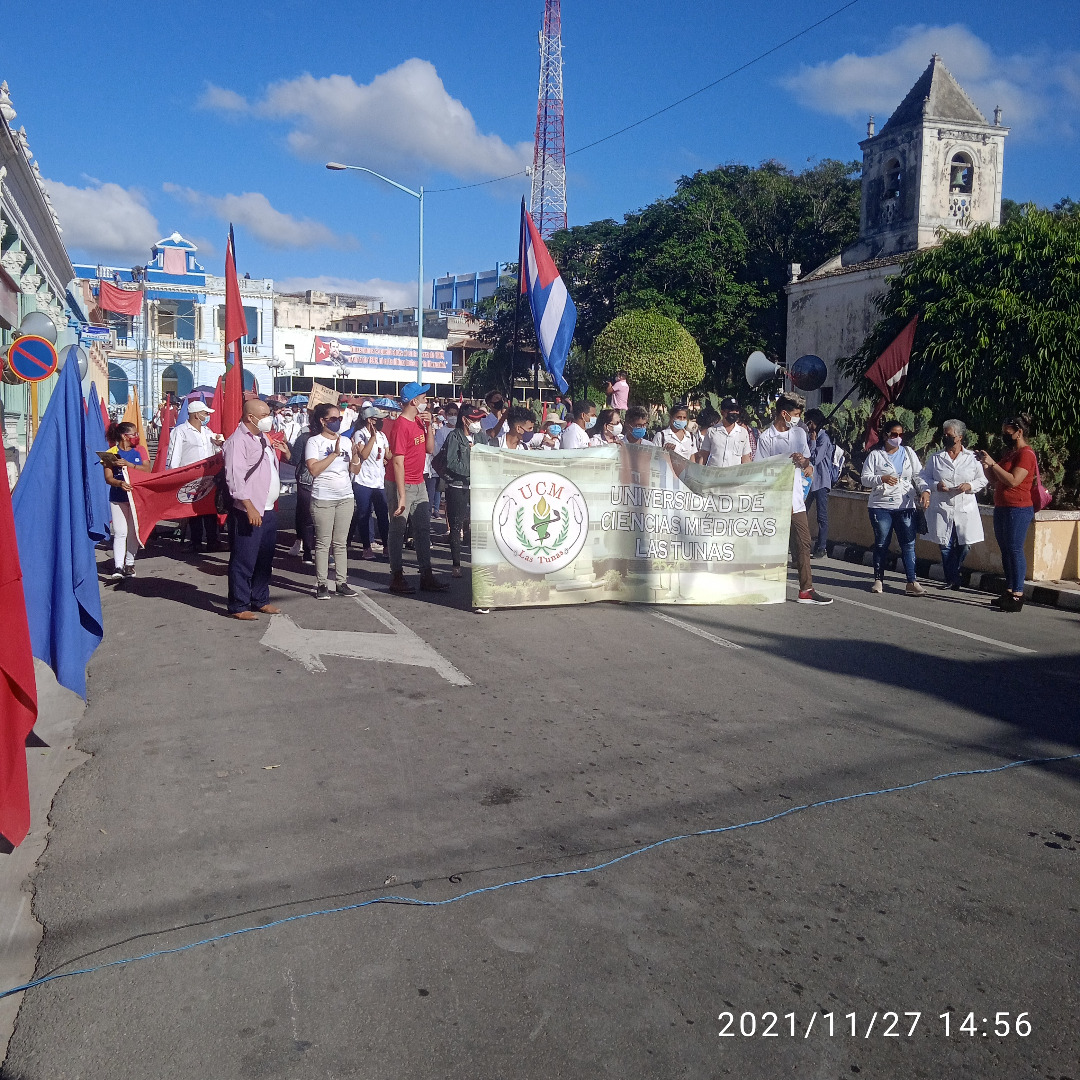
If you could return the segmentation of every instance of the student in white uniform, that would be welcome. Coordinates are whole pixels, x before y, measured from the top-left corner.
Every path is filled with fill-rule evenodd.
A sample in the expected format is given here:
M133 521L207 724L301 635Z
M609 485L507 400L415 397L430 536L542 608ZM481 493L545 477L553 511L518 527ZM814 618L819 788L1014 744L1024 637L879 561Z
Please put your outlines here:
M668 451L672 451L684 459L692 460L700 447L698 437L688 430L689 414L688 407L681 403L673 406L670 413L668 426L655 435L653 441L656 446Z
M806 431L798 425L805 407L805 399L794 393L785 393L780 395L775 404L773 425L760 433L754 460L759 461L775 458L788 458L796 465L793 486L791 523L789 541L792 555L797 565L799 577L798 603L821 605L832 604L832 599L816 592L813 586L811 564L811 541L806 514L804 492L805 488L804 479L812 476L813 469L809 458L810 450Z
M360 463L360 469L353 477L353 490L356 506L356 518L354 523L359 532L363 548L360 559L373 561L376 557L371 545L370 516L374 512L383 549L383 557L386 558L389 518L384 489L386 464L389 458L389 442L381 427L389 412L369 404L362 412L362 422L358 423L351 440L353 464Z
M718 467L729 467L751 461L753 457L748 431L740 422L740 408L735 398L729 397L721 401L721 421L711 425L702 441L696 460L700 463Z
M926 514L929 529L928 538L938 544L941 550L944 575L949 588L957 592L961 587L961 570L970 546L985 539L982 520L975 494L986 486L988 481L979 459L963 445L967 434L967 426L961 420L951 419L943 424L944 449L929 457L920 475L929 487L930 504Z
M561 450L579 450L589 447L589 436L586 429L591 425L591 419L595 406L587 400L574 402L573 409L573 419L562 432L561 439Z
M647 428L648 420L648 410L640 406L629 407L625 413L624 434L624 440L627 445L651 446L655 445L649 441Z

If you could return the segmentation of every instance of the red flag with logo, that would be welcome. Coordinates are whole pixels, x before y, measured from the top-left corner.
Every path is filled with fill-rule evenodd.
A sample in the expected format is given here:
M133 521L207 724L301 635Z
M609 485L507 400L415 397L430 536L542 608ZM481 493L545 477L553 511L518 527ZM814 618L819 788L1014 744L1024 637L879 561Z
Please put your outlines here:
M127 470L131 490L129 497L135 517L140 544L145 544L157 522L163 520L174 521L216 513L216 476L224 466L221 454L186 466L157 473L146 473L133 469Z
M909 369L910 356L918 320L916 315L867 371L865 376L880 390L882 395L868 422L866 436L866 450L872 448L878 441L877 428L887 405L896 401L905 384Z
M235 246L232 226L230 226L225 263L225 279L226 307L224 336L226 369L224 391L224 400L221 432L227 439L241 422L243 406L243 381L242 340L248 333L235 263Z
M10 493L5 469L0 471L0 640L4 641L0 654L0 835L15 847L26 837L30 824L30 813L25 744L37 717L36 683Z
M98 305L101 309L131 316L138 316L142 310L143 295L141 290L131 290L123 289L106 281L100 280L99 285Z

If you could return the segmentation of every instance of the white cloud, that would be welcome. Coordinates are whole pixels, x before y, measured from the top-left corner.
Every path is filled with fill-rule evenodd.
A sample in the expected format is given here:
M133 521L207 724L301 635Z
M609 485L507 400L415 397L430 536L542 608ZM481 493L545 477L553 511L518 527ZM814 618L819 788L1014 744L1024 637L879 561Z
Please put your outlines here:
M98 183L82 188L46 179L45 183L61 223L65 245L70 249L78 249L93 257L120 257L144 261L149 258L151 246L162 236L157 220L150 210L142 193L133 188L126 189L115 183Z
M495 134L482 134L468 108L449 94L432 63L413 57L361 86L346 74L317 78L309 74L271 85L261 101L251 104L235 92L209 86L201 103L231 113L246 109L268 118L292 121L293 127L286 139L296 155L309 160L343 160L379 169L413 170L417 167L436 168L460 177L497 176L521 171L532 159L531 141L510 146Z
M355 247L355 239L337 236L328 226L309 218L297 218L275 209L265 195L255 192L215 197L167 182L162 189L194 207L209 212L223 221L246 228L257 238L269 246L278 248Z
M232 90L209 83L198 103L201 107L221 111L239 113L246 112L249 107L245 98L240 94Z
M311 290L373 297L383 301L387 308L416 307L416 282L398 282L377 278L359 280L324 275L314 277L292 277L274 281L276 290L285 293L300 293Z
M1038 122L1050 117L1055 132L1069 128L1068 113L1080 109L1080 54L1058 54L1054 56L1001 56L967 27L956 24L937 27L920 25L896 31L893 48L871 55L846 54L838 59L803 68L783 82L801 104L819 111L863 122L870 112L877 117L879 128L908 92L936 52L986 117L992 118L995 105L1003 108L1003 122L1022 138L1039 136Z

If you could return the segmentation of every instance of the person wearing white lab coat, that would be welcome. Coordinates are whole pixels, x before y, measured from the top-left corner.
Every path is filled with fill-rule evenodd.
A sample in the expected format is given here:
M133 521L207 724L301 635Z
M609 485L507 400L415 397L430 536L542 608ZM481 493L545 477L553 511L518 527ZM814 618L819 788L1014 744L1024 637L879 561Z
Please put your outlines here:
M209 415L214 412L202 401L196 400L188 403L188 420L174 428L169 439L167 465L168 469L180 468L211 457L220 450L223 441L221 436L211 432L207 426ZM197 554L202 545L208 550L216 550L218 546L218 522L216 513L189 519L187 525L189 538L185 549L188 554Z
M978 504L975 496L988 482L981 464L975 454L963 445L968 429L962 421L953 419L943 424L944 449L929 457L921 474L930 491L930 505L927 512L928 537L940 546L945 580L952 591L961 589L961 570L971 545L984 540L984 532Z

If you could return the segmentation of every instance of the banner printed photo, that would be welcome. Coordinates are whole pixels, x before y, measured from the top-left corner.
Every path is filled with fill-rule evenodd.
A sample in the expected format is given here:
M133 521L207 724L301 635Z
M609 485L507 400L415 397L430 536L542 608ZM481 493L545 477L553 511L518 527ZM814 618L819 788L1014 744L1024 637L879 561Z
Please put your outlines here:
M659 448L622 445L569 452L513 451L474 446L471 457L473 606L489 608L574 604L601 601L671 604L779 603L785 601L793 466L783 459L720 469L679 461L679 476L668 455Z

